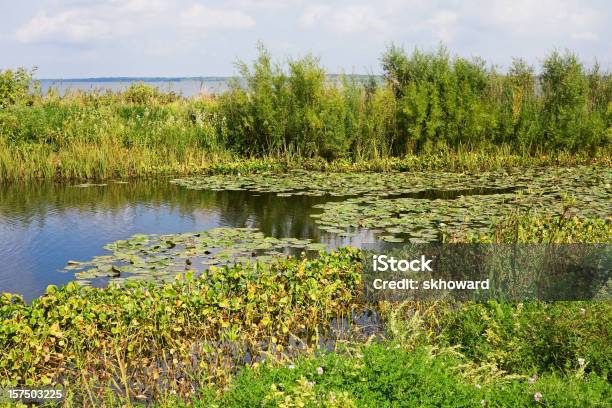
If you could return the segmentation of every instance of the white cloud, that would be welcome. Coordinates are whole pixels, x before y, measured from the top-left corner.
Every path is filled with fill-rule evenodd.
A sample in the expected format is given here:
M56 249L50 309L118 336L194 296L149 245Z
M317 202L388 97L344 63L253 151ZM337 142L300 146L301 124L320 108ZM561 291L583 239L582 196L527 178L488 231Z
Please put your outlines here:
M471 5L468 9L479 10L479 19L493 29L506 30L512 33L528 35L544 35L548 37L559 37L572 32L587 32L596 27L601 27L605 22L600 15L585 2L573 0L542 0L538 1L528 0L500 0L502 1L477 3Z
M457 13L449 10L442 10L435 13L433 17L425 22L424 26L430 30L436 38L445 42L450 42L459 20L459 17Z
M311 27L330 12L330 7L326 5L311 5L306 8L303 12L299 19L300 27Z
M227 2L233 6L248 8L275 9L280 9L293 8L301 5L305 1L301 0L232 0Z
M541 58L553 49L572 49L586 62L596 58L606 66L612 66L610 40L612 33L612 4L603 0L379 0L183 0L39 0L11 2L10 7L0 7L0 46L4 51L0 65L36 65L56 75L66 75L66 71L108 74L112 72L174 72L179 75L192 72L234 73L232 62L237 58L250 59L254 54L254 45L258 39L268 46L274 55L300 55L312 51L332 70L351 67L376 67L381 52L391 43L403 45L408 51L415 47L431 49L442 40L452 53L465 56L478 55L495 64L507 65L513 56L523 57L537 65ZM71 46L51 47L55 44Z
M247 14L239 10L225 9L215 9L199 4L195 4L180 13L181 23L188 27L205 30L207 29L226 28L244 29L254 27L256 24L255 20Z
M92 18L76 10L72 10L60 13L54 16L49 16L44 12L39 14L33 18L16 32L16 37L19 41L27 43L34 42L43 42L56 39L61 37L65 42L74 43L83 42L106 37L112 32L110 25L103 20Z
M299 19L300 26L304 28L310 28L322 25L327 29L333 32L345 34L349 34L367 31L379 32L385 30L386 26L384 19L379 16L375 8L365 5L352 5L333 9L330 5L312 5L305 8Z
M254 27L256 23L254 19L246 13L238 9L220 6L212 7L202 5L191 0L182 1L160 0L106 0L93 4L81 4L55 13L41 12L17 29L15 36L18 41L25 43L43 43L50 42L92 44L96 42L117 40L123 37L145 32L152 29L165 31L168 36L189 35L217 29L242 29Z
M366 6L350 6L333 14L332 25L338 31L344 33L350 33L366 31L379 31L384 30L386 24L382 18L378 17L373 8Z

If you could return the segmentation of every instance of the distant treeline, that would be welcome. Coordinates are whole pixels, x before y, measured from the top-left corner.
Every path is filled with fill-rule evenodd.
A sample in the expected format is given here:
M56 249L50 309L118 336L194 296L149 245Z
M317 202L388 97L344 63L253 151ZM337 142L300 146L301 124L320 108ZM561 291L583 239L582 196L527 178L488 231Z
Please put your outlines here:
M41 155L32 168L41 165L51 166L51 155L78 148L92 156L90 149L100 149L99 160L124 160L138 150L148 149L141 161L152 154L180 161L210 152L257 157L292 157L357 160L432 154L439 151L478 150L502 146L523 155L534 155L561 151L582 153L609 148L612 137L612 75L596 66L586 68L573 53L552 52L538 70L517 58L505 73L500 73L480 59L453 58L445 48L432 52L415 51L409 54L399 47L390 47L381 57L383 77L329 76L313 55L276 64L265 48L261 47L253 64L237 63L239 75L222 94L186 98L142 84L135 84L125 91L116 93L74 92L61 96L51 92L42 96L32 72L24 69L0 71L0 150L0 160L32 160L29 155Z

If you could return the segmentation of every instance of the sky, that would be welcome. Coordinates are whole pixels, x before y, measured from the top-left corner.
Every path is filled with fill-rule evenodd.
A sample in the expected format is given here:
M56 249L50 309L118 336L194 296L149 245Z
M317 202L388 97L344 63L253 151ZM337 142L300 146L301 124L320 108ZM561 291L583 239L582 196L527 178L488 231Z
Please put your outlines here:
M256 42L261 41L279 62L311 53L320 58L322 65L331 73L380 73L380 55L391 43L410 49L434 50L442 42L452 54L467 57L479 56L503 69L517 56L537 66L547 54L554 50L573 50L587 65L597 61L608 70L612 66L612 2L608 0L475 0L453 1L380 0L372 1L231 0L219 1L171 0L0 0L0 69L37 66L37 78L76 78L120 76L234 76L236 60L250 61L256 56Z

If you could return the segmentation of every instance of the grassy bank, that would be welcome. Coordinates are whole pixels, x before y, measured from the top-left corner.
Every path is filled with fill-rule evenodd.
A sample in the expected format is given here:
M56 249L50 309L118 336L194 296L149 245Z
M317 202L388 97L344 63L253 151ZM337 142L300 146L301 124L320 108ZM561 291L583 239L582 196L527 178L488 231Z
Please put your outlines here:
M0 180L55 179L98 179L212 172L244 172L262 169L296 167L371 169L375 170L488 169L503 166L570 164L610 161L612 76L596 67L587 68L571 54L551 53L537 70L517 60L505 74L477 59L452 58L444 49L431 53L416 52L410 55L397 48L389 48L382 57L383 79L357 80L349 76L330 79L317 60L309 56L277 65L263 47L252 65L238 64L240 77L225 94L186 98L137 83L120 93L73 92L63 96L37 93L31 71L4 71L0 75Z
M41 144L0 149L0 181L13 182L43 180L72 181L123 179L210 174L244 174L258 172L276 172L281 173L294 169L337 172L387 171L485 171L520 167L593 165L611 167L611 157L604 149L592 154L573 154L566 152L528 156L516 154L509 148L492 147L477 151L454 151L446 150L427 155L406 155L400 158L393 157L380 159L362 160L338 159L330 161L319 158L304 158L296 156L252 158L225 153L214 154L200 149L189 150L180 155L170 150L142 148L125 148L119 145L70 145L59 152Z
M612 395L609 382L594 374L584 374L584 369L579 367L565 374L551 373L536 375L511 376L490 370L490 367L472 367L470 361L451 348L438 349L429 347L408 348L399 341L351 348L340 354L328 353L314 357L298 359L293 365L268 365L243 371L225 394L220 395L210 392L193 402L193 406L204 407L323 407L332 408L413 406L460 407L533 407L540 406L563 407L606 407Z

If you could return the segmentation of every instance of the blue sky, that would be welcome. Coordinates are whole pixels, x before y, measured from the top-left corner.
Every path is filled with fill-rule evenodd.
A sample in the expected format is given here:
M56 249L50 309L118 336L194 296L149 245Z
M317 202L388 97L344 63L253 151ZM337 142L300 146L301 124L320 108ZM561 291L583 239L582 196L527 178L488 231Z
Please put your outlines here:
M441 41L456 55L481 57L502 67L507 66L513 56L522 57L535 64L552 49L572 49L589 65L596 59L606 68L612 67L612 4L609 0L597 1L552 0L448 1L383 0L371 1L230 0L222 1L173 0L0 0L0 69L38 66L38 77L147 76L173 76L230 75L235 73L233 63L238 59L249 60L254 57L256 41L261 40L279 61L311 52L320 57L323 65L331 72L379 73L379 56L388 44L395 43L410 49L417 47L433 50Z

